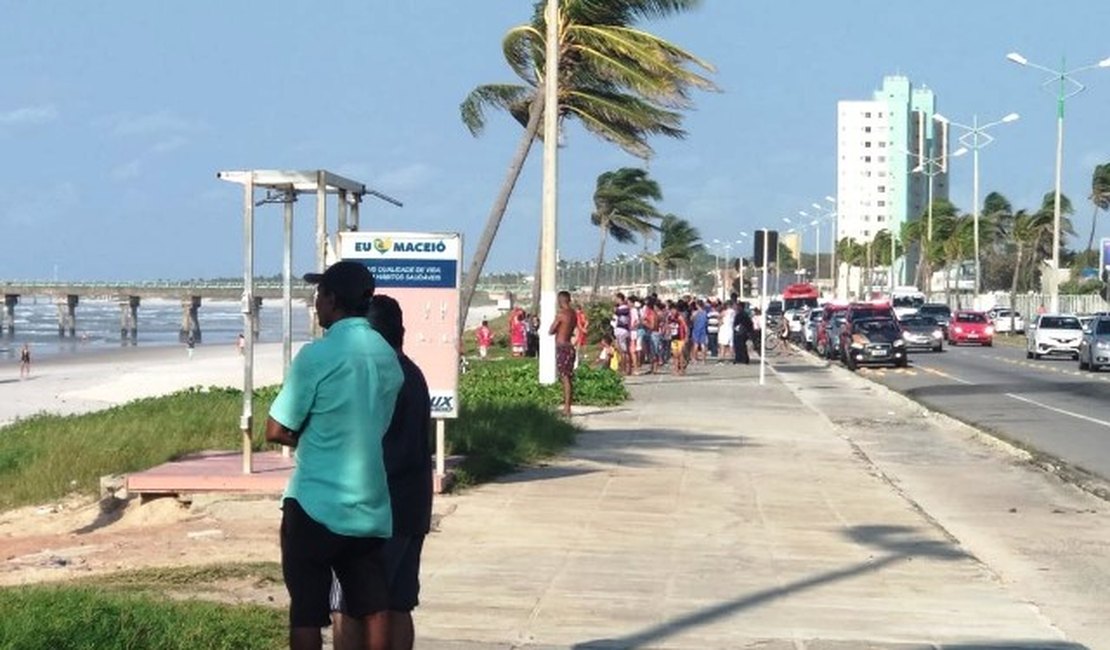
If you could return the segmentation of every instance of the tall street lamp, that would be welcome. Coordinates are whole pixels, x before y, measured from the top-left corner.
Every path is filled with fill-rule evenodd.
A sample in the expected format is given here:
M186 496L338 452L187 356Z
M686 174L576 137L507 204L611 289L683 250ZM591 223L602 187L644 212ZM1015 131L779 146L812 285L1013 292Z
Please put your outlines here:
M1059 312L1058 274L1059 266L1061 207L1061 189L1064 111L1065 101L1083 91L1086 87L1072 76L1077 73L1096 68L1110 68L1110 57L1104 59L1095 64L1084 66L1070 70L1066 69L1066 59L1062 58L1060 69L1055 70L1030 61L1019 53L1011 52L1005 56L1011 62L1046 72L1052 75L1040 86L1051 93L1053 85L1057 85L1057 140L1055 172L1054 229L1052 266L1053 270L1050 297L1051 312Z
M931 245L933 233L933 226L934 180L937 175L947 172L946 159L958 157L967 153L968 149L965 147L961 147L947 156L943 155L932 157L928 157L921 154L902 150L918 159L918 164L912 169L912 173L920 173L925 175L929 178L927 197L927 235L925 239L927 245ZM932 278L922 278L923 282L927 283L925 290L927 294L931 285ZM923 246L922 259L926 258L927 252ZM919 269L921 265L920 259L918 263Z
M975 277L974 288L976 300L981 292L980 231L979 223L980 215L979 155L979 151L995 140L986 130L1004 123L1015 122L1021 117L1016 113L1011 113L998 120L980 126L977 115L973 116L972 126L952 121L939 114L934 114L934 118L942 122L960 128L965 132L959 138L961 145L973 150L973 216Z

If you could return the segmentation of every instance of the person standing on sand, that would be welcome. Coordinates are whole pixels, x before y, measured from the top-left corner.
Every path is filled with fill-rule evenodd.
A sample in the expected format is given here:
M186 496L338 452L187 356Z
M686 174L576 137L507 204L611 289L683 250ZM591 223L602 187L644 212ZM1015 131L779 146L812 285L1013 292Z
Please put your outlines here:
M573 379L575 370L576 350L572 340L572 336L576 327L576 315L570 304L570 294L566 291L560 291L558 295L558 309L555 319L550 328L548 334L555 336L556 348L556 365L557 373L562 382L563 394L563 414L568 417L571 415L571 407L573 391Z
M24 343L20 352L20 380L30 377L31 361L31 353L28 344Z
M245 355L245 338L243 334L239 332L236 345L238 352L241 356Z
M367 318L371 326L396 350L405 378L389 425L382 442L392 511L393 535L384 543L381 553L388 587L389 645L390 650L412 650L415 636L412 611L418 606L420 558L425 537L430 530L433 494L430 437L431 400L427 382L421 370L403 351L404 330L402 309L393 297L378 295L372 299ZM331 603L335 650L357 650L365 647L365 635L347 609L339 583L333 577Z
M293 360L280 391L271 406L265 432L267 441L296 448L296 464L283 496L280 535L283 577L290 597L290 646L292 650L319 650L322 646L321 628L330 624L329 596L333 571L343 588L348 614L360 621L372 650L386 650L390 637L388 588L380 551L384 541L392 536L392 513L382 443L393 414L404 376L398 354L365 319L374 290L374 279L365 265L341 260L322 273L305 274L304 281L317 286L314 306L324 336L304 346Z
M192 333L190 332L187 337L186 341L187 353L189 359L191 360L194 356L195 344L195 339Z

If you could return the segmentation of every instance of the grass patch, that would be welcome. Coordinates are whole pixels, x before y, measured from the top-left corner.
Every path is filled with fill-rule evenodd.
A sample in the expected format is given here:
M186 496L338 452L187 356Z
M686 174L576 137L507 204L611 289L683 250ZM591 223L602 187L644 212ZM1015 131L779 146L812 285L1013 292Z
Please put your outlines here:
M132 591L164 591L168 589L209 585L231 580L248 579L260 586L267 584L283 584L283 578L280 564L273 562L257 562L253 563L232 563L177 567L154 567L80 578L72 583L77 586L98 587L112 589L126 589Z
M0 429L0 510L58 498L70 492L97 494L100 476L145 469L190 453L207 449L238 449L241 443L238 421L242 403L242 391L218 388L207 390L193 388L162 397L142 399L102 411L74 416L40 415L25 419ZM277 388L257 390L254 405L254 448L262 448L265 417Z
M475 364L460 382L460 419L448 425L449 453L465 455L465 460L456 472L457 484L464 486L485 481L556 454L573 442L579 428L557 415L553 408L561 404L562 397L560 385L540 385L538 381L538 365L535 359L514 359ZM608 369L591 369L584 365L576 372L574 400L577 405L610 406L622 403L628 396L621 377Z
M279 609L253 605L222 605L199 601L182 601L141 593L131 593L88 586L35 586L0 589L0 648L18 648L22 650L192 650L199 648L214 650L273 649L284 647L287 637L287 614Z

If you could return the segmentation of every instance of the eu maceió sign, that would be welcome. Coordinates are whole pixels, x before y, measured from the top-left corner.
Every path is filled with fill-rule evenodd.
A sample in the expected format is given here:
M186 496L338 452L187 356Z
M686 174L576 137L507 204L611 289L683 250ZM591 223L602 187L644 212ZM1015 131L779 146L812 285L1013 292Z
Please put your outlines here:
M357 258L364 262L374 275L377 286L381 288L454 288L458 286L458 265L459 249L457 236L441 236L399 233L392 235L378 235L364 240L349 242L352 247L351 255L342 252L344 259Z

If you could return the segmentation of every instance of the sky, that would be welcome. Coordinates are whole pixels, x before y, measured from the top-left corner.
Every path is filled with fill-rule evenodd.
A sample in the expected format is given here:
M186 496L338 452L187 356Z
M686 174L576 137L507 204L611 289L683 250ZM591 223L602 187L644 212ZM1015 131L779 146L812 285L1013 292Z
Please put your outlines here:
M250 3L196 0L186 3L0 1L0 280L140 280L207 278L242 274L241 190L216 178L216 171L239 169L329 169L402 200L402 209L368 197L362 209L362 230L461 231L469 259L522 131L506 114L490 113L486 132L475 138L460 123L458 104L479 84L516 81L503 59L500 40L508 29L531 18L531 0L413 0ZM707 0L691 13L642 25L715 64L718 93L699 93L685 121L686 140L652 140L656 153L648 168L664 192L660 208L692 221L706 240L732 241L757 228L774 227L835 191L836 101L869 98L887 74L901 74L936 91L939 112L956 121L989 120L1017 111L1022 119L993 131L998 140L981 153L982 192L1001 191L1018 207L1035 207L1054 184L1055 97L1039 87L1046 75L1005 61L1011 50L1051 67L1090 65L1110 55L1110 4L1104 0L977 2ZM597 254L598 230L589 223L595 180L602 172L643 163L571 124L560 152L559 250L561 258L585 260ZM1094 165L1110 161L1110 68L1081 74L1089 89L1067 103L1063 189L1076 205L1074 220L1084 246L1091 221L1090 178ZM533 149L486 267L488 271L532 271L538 242L542 152ZM278 273L281 265L281 207L269 204L258 210L258 274ZM294 268L301 273L313 267L314 199L304 196L296 205ZM965 211L971 209L971 156L955 161L950 198ZM1110 219L1103 218L1096 237L1110 236ZM612 254L641 248L610 246Z

